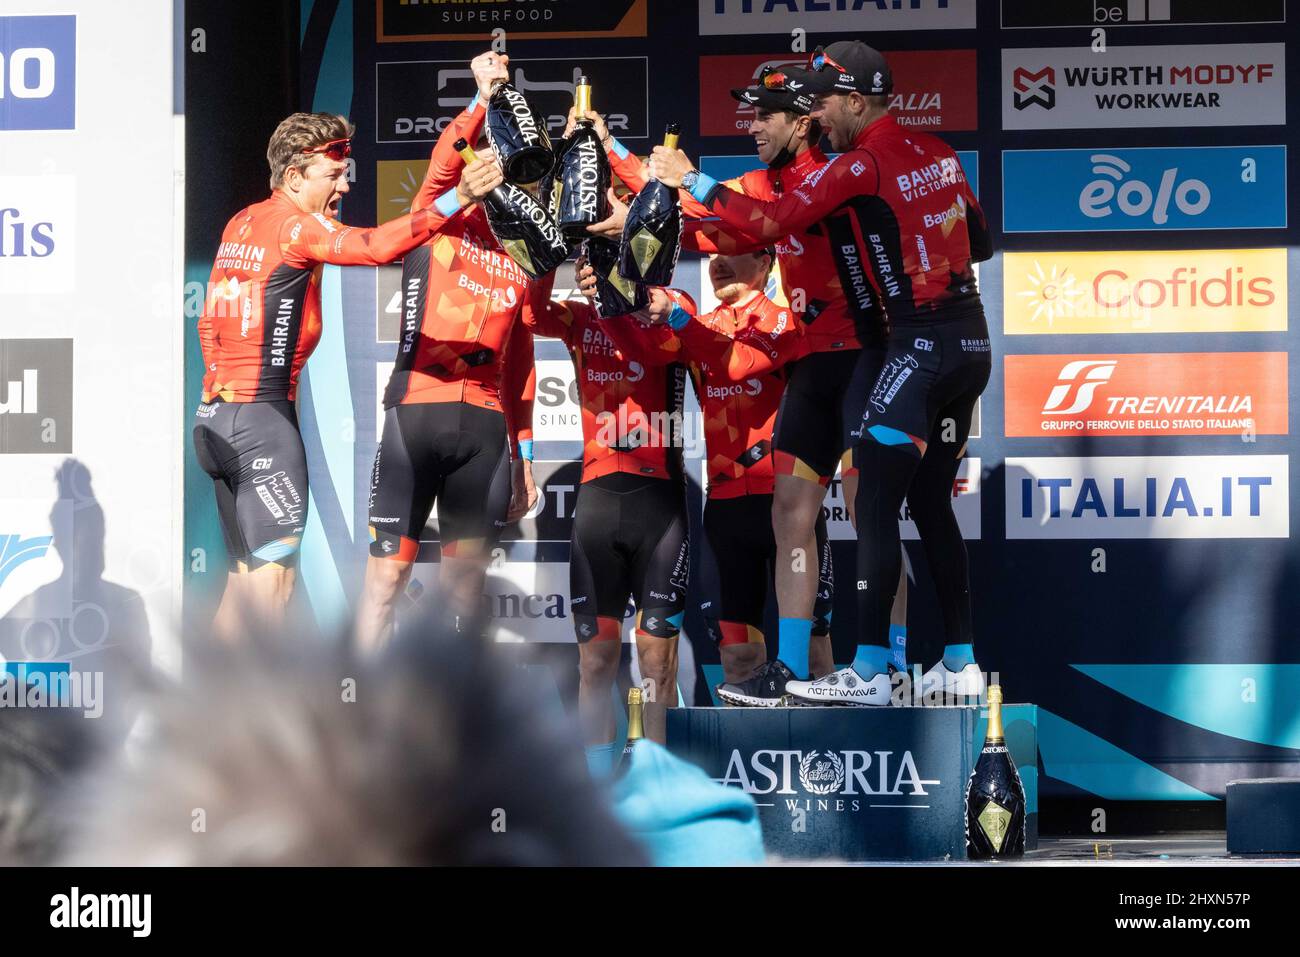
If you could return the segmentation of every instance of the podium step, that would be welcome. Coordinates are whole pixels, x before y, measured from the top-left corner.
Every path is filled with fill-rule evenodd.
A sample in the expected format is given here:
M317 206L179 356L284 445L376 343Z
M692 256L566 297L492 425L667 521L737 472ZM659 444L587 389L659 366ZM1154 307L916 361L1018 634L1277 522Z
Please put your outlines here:
M1226 788L1227 851L1233 854L1300 854L1300 778L1267 778L1229 781Z
M758 806L767 853L795 860L965 860L965 788L982 740L985 710L971 707L909 708L804 707L773 709L723 708L681 708L668 711L667 740L669 750L701 767L714 780L747 791ZM1037 846L1037 786L1036 705L1004 705L1003 712L1009 750L1020 772L1027 799L1027 849Z

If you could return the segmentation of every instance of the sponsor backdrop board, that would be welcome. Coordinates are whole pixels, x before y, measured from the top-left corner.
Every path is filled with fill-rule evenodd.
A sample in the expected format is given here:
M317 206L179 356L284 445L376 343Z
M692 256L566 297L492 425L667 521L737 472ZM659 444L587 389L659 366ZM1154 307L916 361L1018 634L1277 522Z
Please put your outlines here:
M1037 702L1043 799L1090 794L1091 807L1119 799L1220 800L1228 777L1300 772L1300 737L1285 716L1300 655L1289 631L1300 614L1300 568L1291 545L1291 463L1300 452L1289 410L1297 208L1286 174L1300 140L1285 94L1287 64L1296 62L1293 15L1282 0L1227 4L1204 0L914 0L638 2L408 4L302 3L299 108L345 111L357 125L355 177L343 219L364 225L405 211L439 131L473 92L465 65L502 28L515 82L557 130L579 72L594 78L594 102L632 149L644 155L670 120L683 124L682 147L716 177L757 167L747 113L727 94L763 69L800 63L818 45L863 35L887 55L897 75L891 106L908 127L941 136L956 149L993 225L996 255L979 269L994 355L993 373L953 496L970 557L978 656L1017 701ZM304 598L324 621L348 614L360 584L366 551L365 511L379 400L402 314L399 270L324 270L326 333L308 368L300 409L313 473L313 517L303 555ZM560 343L539 339L535 428L544 503L501 543L487 606L520 653L551 663L558 696L572 709L576 658L567 604L567 545L580 432L571 361ZM837 579L833 639L837 661L850 660L856 634L855 547L838 480L826 495ZM943 640L923 547L904 529L913 576L908 656L924 668L939 657ZM687 703L706 704L719 670L693 595L686 619L682 692ZM1263 708L1224 699L1215 688L1239 689L1242 668L1278 699ZM690 502L700 505L698 426L687 418ZM699 260L683 255L678 283L704 303ZM430 596L438 564L420 563L418 604ZM1091 27L1107 27L1107 54L1091 54ZM803 51L791 51L793 28L806 29Z
M184 186L175 151L180 135L173 96L173 2L141 0L125 18L114 5L82 0L57 3L7 2L0 20L0 660L68 662L77 671L102 671L106 699L125 694L119 662L178 669L181 578L183 324L176 245L179 190Z

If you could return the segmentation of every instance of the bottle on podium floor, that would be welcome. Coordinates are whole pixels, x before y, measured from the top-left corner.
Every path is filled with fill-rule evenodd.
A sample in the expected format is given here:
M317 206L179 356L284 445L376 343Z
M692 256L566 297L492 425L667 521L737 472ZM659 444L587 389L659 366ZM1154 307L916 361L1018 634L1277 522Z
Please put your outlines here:
M1006 744L1002 720L1003 691L998 684L988 687L988 721L986 739L967 786L965 802L966 814L966 839L968 858L975 859L1022 856L1025 850L1026 800L1023 786Z
M643 707L643 697L641 688L635 687L628 690L628 726L627 741L616 774L619 778L626 773L630 765L631 756L635 746L644 736L642 715Z

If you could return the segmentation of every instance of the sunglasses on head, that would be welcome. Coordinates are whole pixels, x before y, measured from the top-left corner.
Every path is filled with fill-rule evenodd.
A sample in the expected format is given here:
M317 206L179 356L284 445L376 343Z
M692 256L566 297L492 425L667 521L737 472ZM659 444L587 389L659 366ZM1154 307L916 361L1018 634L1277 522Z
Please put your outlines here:
M349 138L342 138L302 151L305 154L311 154L322 153L332 160L340 161L351 155L351 144Z
M818 47L810 57L809 64L811 70L820 72L828 65L841 73L847 73L847 69L838 63L826 53L822 47Z
M772 67L764 67L759 78L759 85L768 90L784 90L787 82L787 77L785 73L779 71Z

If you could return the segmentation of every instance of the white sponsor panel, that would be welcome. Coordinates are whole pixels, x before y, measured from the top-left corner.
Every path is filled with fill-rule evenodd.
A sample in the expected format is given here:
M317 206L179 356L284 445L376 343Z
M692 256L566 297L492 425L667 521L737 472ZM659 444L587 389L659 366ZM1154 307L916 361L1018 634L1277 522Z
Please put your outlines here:
M1113 46L1101 57L1086 46L1006 49L1002 51L1003 128L1008 130L1159 127L1280 125L1286 122L1285 45L1281 43L1141 46Z
M536 361L536 388L533 417L534 437L535 442L552 441L582 442L581 411L578 399L573 363L567 359L541 359Z
M964 539L977 540L981 538L981 507L980 503L981 463L980 458L966 457L961 463L954 483L953 508ZM849 519L841 478L838 472L822 505L827 517L828 536L832 541L856 541L857 535ZM899 514L901 539L919 541L919 535L905 502Z
M699 32L700 36L786 33L798 28L814 34L843 32L863 36L882 31L974 28L976 24L976 0L699 0Z
M509 642L576 642L569 601L569 565L563 562L504 562L489 570L484 589L488 612L498 629L497 640ZM636 624L631 602L623 622L623 642L633 639ZM436 576L436 565L430 567Z
M0 175L0 296L55 294L65 295L74 290L76 282L75 236L76 216L76 178L70 175Z
M1285 538L1289 536L1289 472L1287 455L1223 455L1219 456L1131 456L1007 458L1006 464L1007 539L1132 539Z

